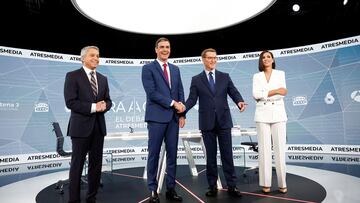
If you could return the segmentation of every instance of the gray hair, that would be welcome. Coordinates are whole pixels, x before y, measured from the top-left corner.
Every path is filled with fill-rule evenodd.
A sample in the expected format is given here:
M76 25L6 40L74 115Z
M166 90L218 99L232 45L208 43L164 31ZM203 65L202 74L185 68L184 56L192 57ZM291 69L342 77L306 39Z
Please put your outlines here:
M81 49L81 54L80 52L81 59L83 59L87 53L89 49L97 49L95 50L99 51L99 48L96 46L87 46Z

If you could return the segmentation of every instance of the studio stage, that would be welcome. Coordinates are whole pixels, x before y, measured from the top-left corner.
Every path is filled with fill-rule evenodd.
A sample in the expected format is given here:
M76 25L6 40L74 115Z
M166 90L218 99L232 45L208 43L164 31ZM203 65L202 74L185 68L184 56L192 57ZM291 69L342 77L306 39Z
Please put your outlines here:
M196 166L199 172L198 176L192 176L189 171L189 167L185 165L178 165L177 172L177 184L176 189L177 193L183 197L183 202L200 202L213 203L220 202L224 203L247 202L272 203L275 202L301 202L305 203L316 202L322 202L326 196L326 190L318 183L307 178L293 174L287 172L288 193L284 194L277 191L276 174L273 169L273 184L271 193L267 194L262 193L258 183L258 175L254 169L247 171L244 178L243 173L244 168L236 167L238 178L237 185L239 189L243 194L242 198L229 197L225 189L220 190L217 197L206 197L205 193L207 189L206 173L204 164ZM139 167L135 168L119 169L112 172L103 172L102 177L103 187L98 190L97 203L115 203L119 202L126 203L135 203L148 202L149 190L148 192L146 181L143 177L144 167ZM36 202L41 203L64 203L68 201L68 186L64 187L64 194L59 194L59 191L55 189L55 183L45 188L38 193L36 197ZM165 197L165 184L160 194L160 203L174 202L172 201L167 201ZM81 197L85 200L86 184L82 184ZM220 178L224 187L226 186L222 172L221 166L219 166Z

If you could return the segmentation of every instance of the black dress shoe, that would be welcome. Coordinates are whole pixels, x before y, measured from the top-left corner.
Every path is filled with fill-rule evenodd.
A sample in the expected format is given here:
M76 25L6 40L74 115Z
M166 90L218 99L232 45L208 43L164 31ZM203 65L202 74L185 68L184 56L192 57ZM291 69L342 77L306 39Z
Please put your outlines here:
M160 202L158 194L156 191L152 191L150 196L149 199L149 203L159 203Z
M171 188L173 189L168 189L166 193L166 199L170 200L177 201L181 202L182 201L182 197L178 195L177 194L175 190L176 189Z
M86 199L86 203L96 203L96 197L91 197Z
M218 190L216 186L211 186L210 185L209 190L204 194L209 197L213 197L217 196L217 194Z
M242 197L241 192L235 187L229 187L227 192L228 192L229 195L233 197Z

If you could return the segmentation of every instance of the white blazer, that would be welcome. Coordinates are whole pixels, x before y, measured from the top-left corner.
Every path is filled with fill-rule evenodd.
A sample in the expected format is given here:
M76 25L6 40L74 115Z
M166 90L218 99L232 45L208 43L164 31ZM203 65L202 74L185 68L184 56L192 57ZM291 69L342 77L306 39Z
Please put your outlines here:
M269 82L267 82L266 77L263 71L253 75L253 96L256 101L256 107L254 119L255 122L273 123L287 121L287 115L285 109L283 97L285 96L280 95L275 95L268 98L268 92L271 90L276 89L281 87L286 88L285 76L285 72L279 70L273 69L270 78Z

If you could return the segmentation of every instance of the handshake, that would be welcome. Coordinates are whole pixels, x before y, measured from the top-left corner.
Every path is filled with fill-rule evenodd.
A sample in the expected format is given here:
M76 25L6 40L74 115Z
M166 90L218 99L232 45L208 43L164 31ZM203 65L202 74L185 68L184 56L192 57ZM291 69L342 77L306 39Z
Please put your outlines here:
M183 113L186 109L185 105L181 102L179 102L175 101L173 105L174 108L176 109L177 113Z

